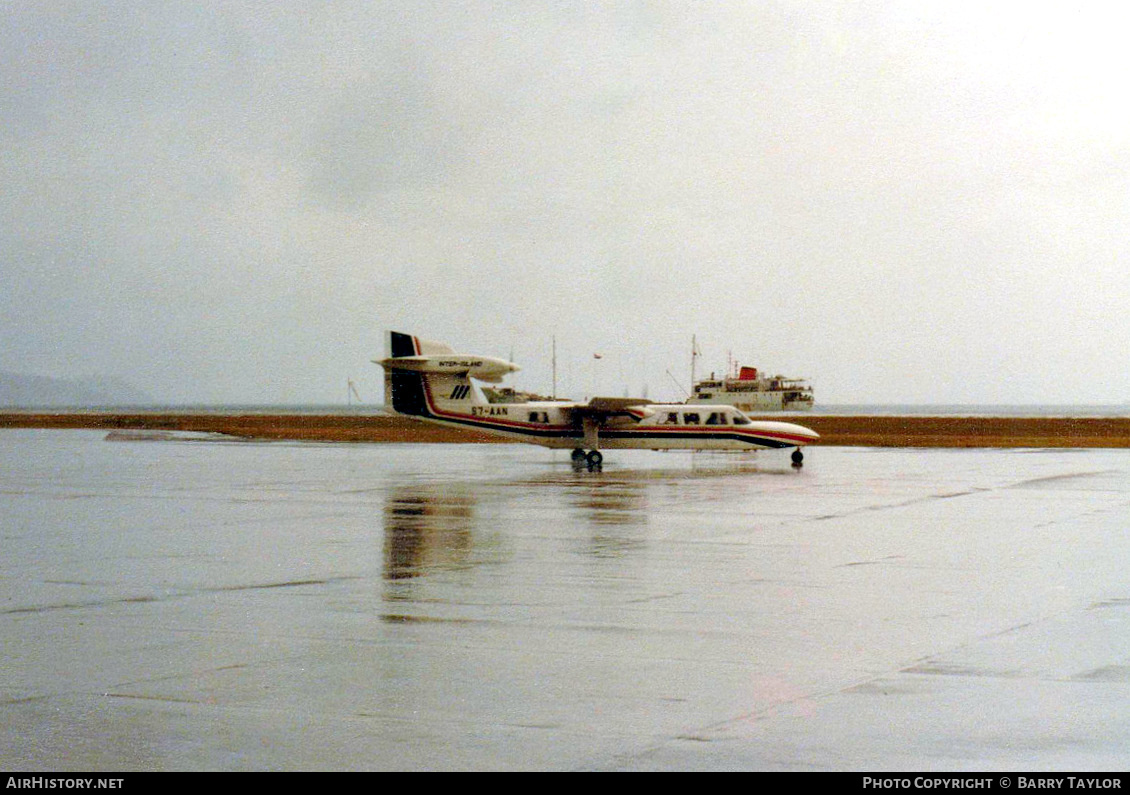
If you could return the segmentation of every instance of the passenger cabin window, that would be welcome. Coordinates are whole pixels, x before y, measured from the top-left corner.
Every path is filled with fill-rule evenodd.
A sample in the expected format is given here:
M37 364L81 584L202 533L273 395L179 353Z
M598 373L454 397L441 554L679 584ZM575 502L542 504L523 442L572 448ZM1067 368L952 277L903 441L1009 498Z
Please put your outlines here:
M719 412L712 412L708 417L705 424L708 425L724 425L728 424L726 414Z
M700 415L697 413L683 413L683 423L686 425L696 425L700 424Z

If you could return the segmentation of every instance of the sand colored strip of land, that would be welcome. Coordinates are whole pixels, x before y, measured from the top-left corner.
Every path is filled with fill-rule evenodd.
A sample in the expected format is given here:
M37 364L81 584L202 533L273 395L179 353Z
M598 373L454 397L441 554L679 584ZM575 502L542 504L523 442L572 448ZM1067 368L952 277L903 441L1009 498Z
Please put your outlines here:
M362 442L412 442L457 443L498 442L499 438L401 417L373 415L265 414L168 412L137 413L111 412L65 413L19 411L0 413L0 428L58 428L116 430L214 432L245 438ZM801 417L753 417L766 420L783 419L809 427L822 435L819 444L838 446L909 447L1013 447L1130 448L1130 417L981 417L945 416L856 416L815 414Z

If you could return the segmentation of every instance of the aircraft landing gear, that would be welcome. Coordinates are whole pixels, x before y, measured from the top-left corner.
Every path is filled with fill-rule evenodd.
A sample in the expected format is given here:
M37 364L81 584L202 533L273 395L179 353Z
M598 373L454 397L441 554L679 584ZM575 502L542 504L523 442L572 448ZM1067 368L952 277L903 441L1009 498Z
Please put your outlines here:
M586 466L591 471L596 471L601 469L603 460L603 456L599 451L594 449L586 454L584 450L580 448L576 448L571 453L571 461L575 469L579 469Z
M795 468L799 468L803 466L804 455L801 449L798 448L791 453L792 464Z

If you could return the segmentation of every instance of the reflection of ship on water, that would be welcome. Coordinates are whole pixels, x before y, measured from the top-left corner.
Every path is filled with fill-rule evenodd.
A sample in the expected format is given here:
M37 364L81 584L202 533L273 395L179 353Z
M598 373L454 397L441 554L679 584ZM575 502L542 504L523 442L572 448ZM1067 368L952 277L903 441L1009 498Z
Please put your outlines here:
M468 565L473 545L472 532L474 520L475 498L470 492L431 485L397 487L390 494L384 508L385 547L384 552L384 579L389 580L411 579L435 568L456 568Z

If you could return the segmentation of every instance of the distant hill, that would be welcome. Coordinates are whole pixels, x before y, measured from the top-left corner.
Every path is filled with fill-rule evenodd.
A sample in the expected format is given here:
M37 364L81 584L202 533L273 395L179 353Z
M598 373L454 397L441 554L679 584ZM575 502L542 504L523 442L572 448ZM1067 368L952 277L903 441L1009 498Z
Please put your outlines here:
M0 371L0 407L14 407L101 406L150 405L154 403L153 398L118 378L93 377L80 379L62 379Z

